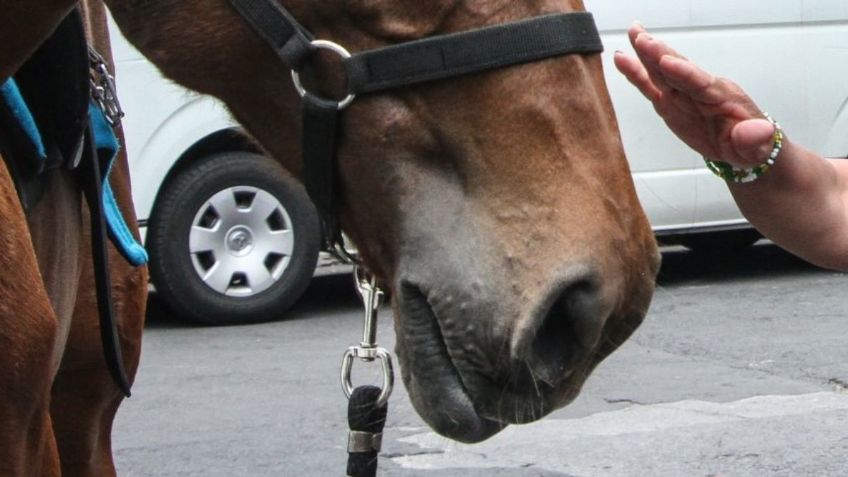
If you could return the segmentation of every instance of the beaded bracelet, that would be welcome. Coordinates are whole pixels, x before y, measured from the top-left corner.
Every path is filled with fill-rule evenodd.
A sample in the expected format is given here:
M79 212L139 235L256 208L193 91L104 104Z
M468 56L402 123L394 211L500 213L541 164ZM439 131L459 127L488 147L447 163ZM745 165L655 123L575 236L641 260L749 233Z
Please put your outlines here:
M773 147L766 162L760 165L747 169L742 169L736 168L725 162L710 160L705 157L704 160L709 170L719 177L727 181L737 183L749 183L756 180L767 172L775 163L777 158L782 150L785 136L782 127L767 113L763 113L766 119L774 126L775 130L773 136Z

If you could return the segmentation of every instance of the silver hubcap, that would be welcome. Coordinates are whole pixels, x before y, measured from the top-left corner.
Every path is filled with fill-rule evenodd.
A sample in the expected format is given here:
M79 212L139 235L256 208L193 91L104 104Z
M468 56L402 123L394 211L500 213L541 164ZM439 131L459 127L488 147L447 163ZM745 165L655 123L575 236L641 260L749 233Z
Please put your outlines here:
M289 263L294 246L294 236L290 217L280 202L271 194L255 187L237 186L220 191L211 197L198 211L194 218L189 236L189 250L195 271L207 286L219 293L229 296L248 297L265 291L280 279Z

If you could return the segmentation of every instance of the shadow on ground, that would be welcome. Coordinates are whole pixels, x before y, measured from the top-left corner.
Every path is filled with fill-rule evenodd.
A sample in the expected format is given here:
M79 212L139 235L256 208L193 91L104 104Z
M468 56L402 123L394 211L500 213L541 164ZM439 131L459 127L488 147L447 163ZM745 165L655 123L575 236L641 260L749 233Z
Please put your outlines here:
M719 252L700 252L690 251L681 247L674 247L663 250L663 262L658 278L658 285L669 286L693 282L706 283L731 279L748 279L755 280L766 275L810 273L830 273L830 272L810 264L792 255L769 242L762 242L757 245L737 250L727 250Z
M314 278L307 290L294 306L285 313L282 319L287 320L305 319L318 313L335 310L358 309L361 305L354 289L353 281L350 273L339 273L341 274L319 276ZM159 298L155 291L151 291L148 301L147 318L147 326L154 326L160 328L179 328L200 326L181 321Z

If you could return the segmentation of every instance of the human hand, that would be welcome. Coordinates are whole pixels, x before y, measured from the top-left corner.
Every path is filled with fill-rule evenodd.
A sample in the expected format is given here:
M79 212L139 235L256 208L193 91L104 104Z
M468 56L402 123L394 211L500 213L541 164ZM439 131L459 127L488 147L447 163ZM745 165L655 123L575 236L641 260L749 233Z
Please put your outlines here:
M737 168L750 168L765 163L772 149L775 126L765 119L761 111L752 100L738 85L726 79L716 77L703 70L662 42L653 37L638 23L629 29L629 37L636 53L636 58L617 51L615 57L616 67L653 104L656 111L674 133L690 147L707 158L726 162Z

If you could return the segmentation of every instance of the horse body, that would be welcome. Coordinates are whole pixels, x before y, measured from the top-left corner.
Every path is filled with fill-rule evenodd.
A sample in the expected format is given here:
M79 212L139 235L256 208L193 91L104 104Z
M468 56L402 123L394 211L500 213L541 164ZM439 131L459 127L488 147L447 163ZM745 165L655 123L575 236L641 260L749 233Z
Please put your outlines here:
M572 400L593 368L631 334L646 314L659 261L653 235L636 197L597 56L574 55L357 98L344 114L338 161L341 190L341 223L369 268L391 287L403 378L416 409L435 430L463 442L483 440L508 424L535 420ZM299 103L287 70L268 47L226 1L105 0L126 37L168 77L192 89L219 97L265 149L296 174L301 168ZM280 0L285 7L318 38L332 40L353 52L440 33L463 31L549 13L584 10L581 1L343 0ZM345 81L332 59L319 54L312 65L318 73L318 90L340 97Z
M113 382L103 362L93 281L87 211L83 210L77 173L58 168L48 173L45 196L25 214L5 162L0 160L0 215L4 220L0 233L0 306L0 427L0 474L14 476L114 476L110 439L111 422L124 395ZM0 83L6 80L32 53L77 3L70 1L27 2L10 0L0 2L0 9L6 13L0 20L0 41L5 45L0 60ZM132 378L137 367L146 296L146 270L130 268L115 251L110 251L113 287L126 366ZM134 221L126 160L123 156L116 165L111 182L125 216ZM105 10L101 4L85 5L87 25L98 49L108 52L108 38L105 34Z

